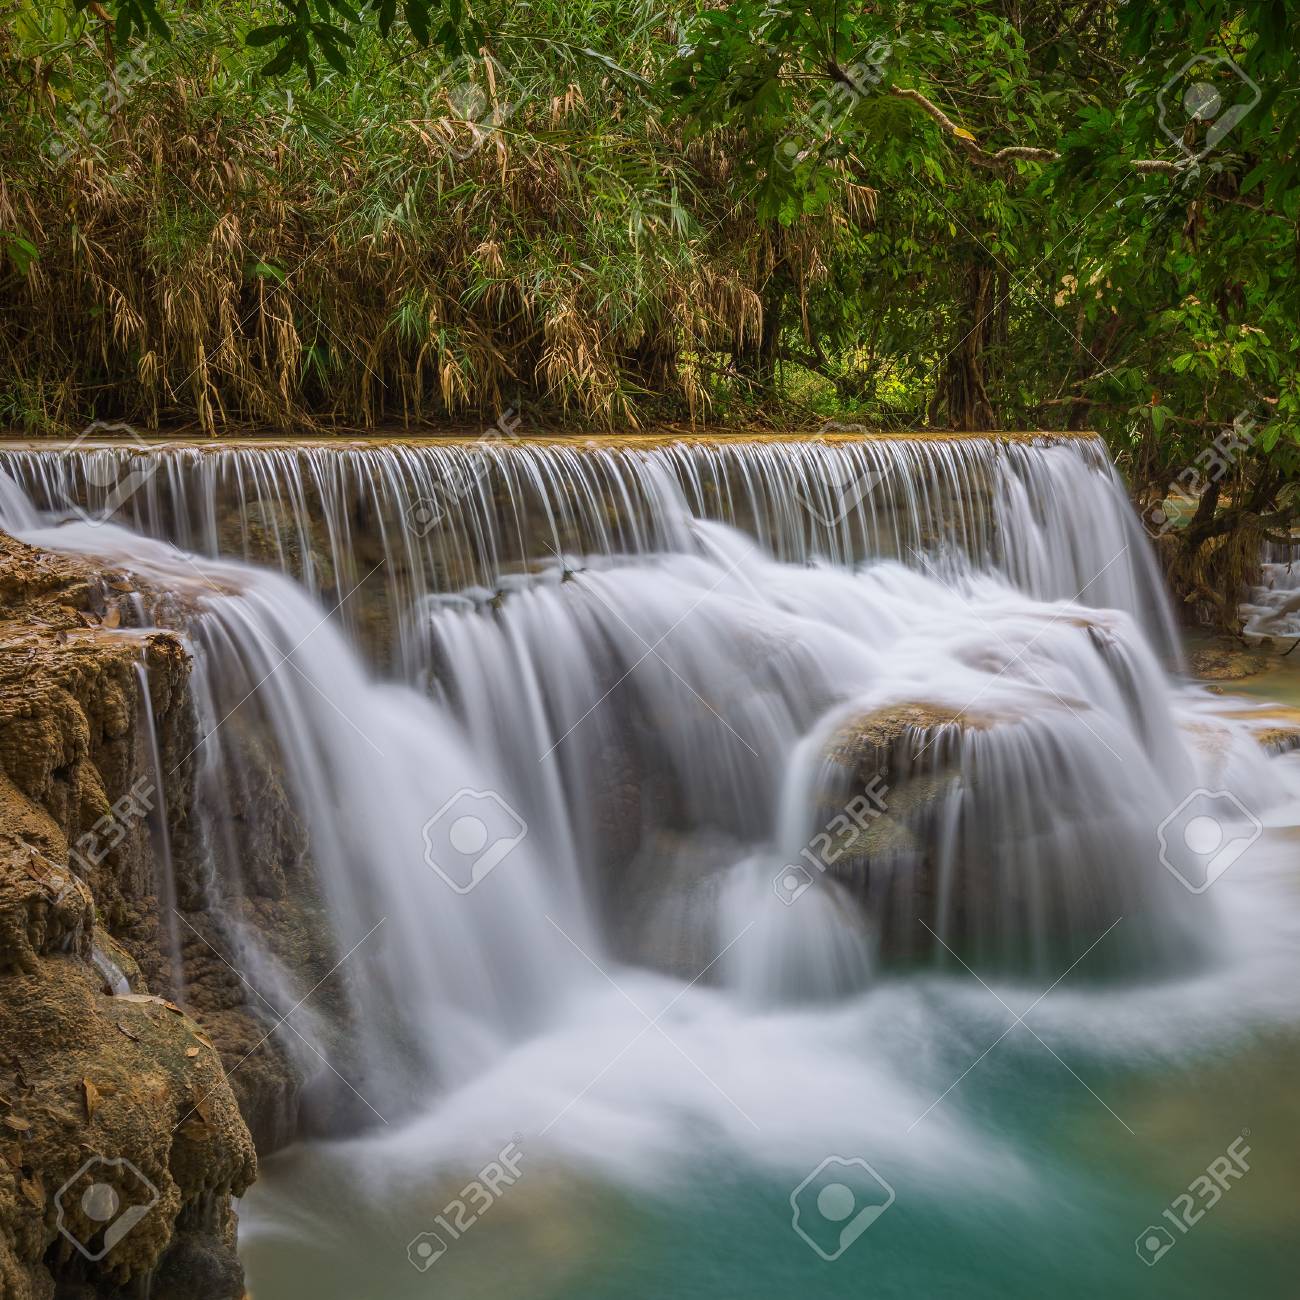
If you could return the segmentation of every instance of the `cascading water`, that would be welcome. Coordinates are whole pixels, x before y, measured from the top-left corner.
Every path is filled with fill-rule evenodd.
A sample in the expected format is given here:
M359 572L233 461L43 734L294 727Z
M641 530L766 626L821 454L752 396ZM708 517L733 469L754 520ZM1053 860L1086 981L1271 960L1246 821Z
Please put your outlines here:
M544 873L525 843L515 853L509 880L489 881L454 910L441 906L446 887L421 860L423 824L460 787L491 789L498 784L446 714L408 688L373 681L325 614L293 582L264 570L194 558L115 528L81 523L23 534L34 543L93 554L127 566L136 577L193 605L187 625L195 658L196 751L209 838L229 835L241 819L235 807L251 797L246 783L266 776L241 770L248 756L232 733L254 731L275 746L270 766L283 773L291 803L307 827L311 857L334 921L333 944L340 958L360 949L382 928L383 936L358 962L366 974L349 985L367 1060L379 1063L376 1086L403 1098L412 1080L458 1082L491 1060L493 1039L499 1046L534 1028L556 1004L563 971L546 918L551 915L581 942L590 943L582 898L560 862ZM242 844L210 845L225 879L240 870ZM405 1058L391 1050L395 1042L409 1049Z
M1034 955L1045 966L1049 937L1102 929L1121 912L1137 917L1125 939L1152 958L1175 945L1186 901L1170 876L1144 868L1151 833L1146 807L1173 803L1192 772L1164 700L1160 672L1130 621L1027 606L999 583L984 581L954 589L889 561L857 575L838 567L813 572L773 563L758 547L713 523L700 523L696 555L671 554L608 567L584 568L573 559L505 595L489 617L465 598L433 603L430 618L439 680L451 706L465 718L480 752L490 752L560 860L577 855L593 890L617 891L612 907L629 949L700 967L727 940L709 899L739 858L760 862L753 920L769 915L796 931L774 888L780 868L817 834L825 794L822 756L837 728L911 702L969 717L934 753L956 748L963 771L946 793L958 842L935 868L950 898L928 918L939 935L1008 959ZM868 898L868 916L917 913L920 863L875 856L898 877L896 896ZM820 899L822 935L796 948L834 950L839 909ZM824 988L789 986L787 994L842 991L843 981L828 968ZM733 888L726 890L733 934L745 926ZM883 881L862 870L860 893L881 895ZM976 861L990 864L977 881L963 866Z
M1260 583L1250 593L1239 612L1243 620L1243 634L1248 638L1300 638L1300 541L1289 546L1278 542L1265 542L1261 559Z
M1265 757L1214 697L1170 684L1158 661L1176 656L1173 628L1147 549L1099 444L1084 440L865 440L591 446L563 444L22 450L0 452L4 520L39 544L105 556L171 596L140 615L184 628L195 657L198 783L213 874L234 893L263 772L281 773L331 919L333 956L347 975L349 1058L369 1133L285 1153L251 1203L250 1262L258 1295L427 1295L429 1279L404 1247L456 1193L434 1170L471 1169L516 1139L539 1171L492 1212L529 1263L520 1273L458 1240L436 1276L457 1295L526 1287L596 1297L585 1235L565 1236L569 1214L616 1232L627 1195L697 1206L725 1188L780 1186L830 1152L863 1153L958 1241L970 1236L953 1199L997 1189L998 1213L1035 1223L1034 1203L1088 1198L1064 1171L1050 1196L1027 1151L993 1138L977 1112L946 1093L1007 1025L998 1000L1029 1018L1052 1054L1099 1057L1101 1038L1175 1060L1228 1005L1245 1023L1286 1017L1272 993L1285 943L1259 944L1259 896L1188 888L1159 861L1157 827L1198 785L1248 790L1244 816L1284 824L1296 809L1295 767ZM245 968L286 1008L309 993L249 927L230 927ZM356 1262L322 1241L339 1234L341 1204L364 1238L389 1243ZM748 1294L783 1295L805 1280L764 1253L770 1278ZM134 529L65 520L109 503ZM933 1251L931 1229L916 1225L890 1258ZM1103 1003L1078 989L1102 972L1126 982ZM915 1271L909 1295L951 1290L955 1279ZM1055 1276L1036 1245L1020 1261L1022 1280ZM313 1052L331 1052L338 1029L304 1021ZM756 1252L753 1226L722 1209L723 1228ZM981 1106L1005 1107L1003 1076L993 1064ZM816 1283L817 1294L855 1294L853 1273Z
M851 564L888 558L947 571L955 564L998 573L1031 596L1130 611L1162 653L1175 652L1174 628L1147 545L1101 442L1095 438L979 439L837 439L580 443L483 439L459 443L181 446L84 443L59 456L29 447L0 447L0 464L42 509L63 510L73 503L189 549L268 564L294 576L356 628L371 588L395 646L398 672L409 679L426 665L419 604L428 593L495 586L501 577L567 553L613 558L693 549L686 520L705 517L742 528L781 562Z

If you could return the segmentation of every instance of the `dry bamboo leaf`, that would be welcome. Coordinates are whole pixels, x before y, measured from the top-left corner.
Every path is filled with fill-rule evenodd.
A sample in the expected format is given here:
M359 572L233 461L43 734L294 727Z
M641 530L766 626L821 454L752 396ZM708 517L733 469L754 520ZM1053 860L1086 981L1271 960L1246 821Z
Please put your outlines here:
M101 1098L99 1090L90 1078L86 1077L83 1081L84 1097L88 1121L92 1120L99 1106Z
M10 1129L17 1132L26 1132L30 1130L32 1126L30 1121L22 1117L14 1115L4 1117L3 1124Z
M122 1022L118 1020L117 1027L120 1032L130 1039L135 1042L140 1042L140 1037L133 1032Z

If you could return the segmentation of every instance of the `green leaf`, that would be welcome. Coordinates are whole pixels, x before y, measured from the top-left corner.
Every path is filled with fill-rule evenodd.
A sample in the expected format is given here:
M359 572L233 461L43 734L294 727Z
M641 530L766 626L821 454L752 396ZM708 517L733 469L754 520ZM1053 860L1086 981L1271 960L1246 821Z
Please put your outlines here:
M271 280L282 285L287 282L287 276L281 268L271 263L256 261L247 268L247 273L254 278Z
M397 13L397 0L378 0L376 6L379 28L381 35L387 38L391 31Z
M2 242L9 257L19 274L26 277L32 266L40 257L39 248L29 240L15 233L0 231L0 242Z
M260 70L264 76L273 77L281 75L293 67L295 63L293 43L286 43Z
M336 71L342 75L346 75L348 70L347 60L336 45L326 40L321 40L319 46L322 55L326 62Z
M407 23L416 39L423 46L428 46L430 35L430 7L429 0L406 0L403 6L403 10Z
M283 24L271 24L256 28L248 32L245 37L245 45L252 47L259 47L271 44L293 31L291 26Z

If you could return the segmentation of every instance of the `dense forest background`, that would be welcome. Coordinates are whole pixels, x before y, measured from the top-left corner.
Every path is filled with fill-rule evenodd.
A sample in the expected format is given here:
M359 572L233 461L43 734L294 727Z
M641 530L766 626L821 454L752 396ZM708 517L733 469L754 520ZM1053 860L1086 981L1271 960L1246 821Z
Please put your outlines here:
M624 0L467 5L460 0L226 2L0 0L0 62L6 131L0 142L0 429L74 434L94 418L202 430L473 426L514 407L536 424L620 429L682 420L725 427L819 428L828 422L882 429L1096 429L1106 437L1160 534L1177 586L1208 615L1223 615L1264 542L1288 542L1300 472L1300 156L1300 70L1285 3L824 3L653 4Z

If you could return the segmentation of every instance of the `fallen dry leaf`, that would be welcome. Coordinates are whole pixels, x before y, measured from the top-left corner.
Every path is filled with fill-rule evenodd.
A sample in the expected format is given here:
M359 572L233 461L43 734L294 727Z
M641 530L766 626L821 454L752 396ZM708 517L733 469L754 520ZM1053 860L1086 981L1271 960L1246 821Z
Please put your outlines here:
M89 1077L83 1079L84 1096L87 1115L87 1121L92 1120L100 1104L101 1096L100 1091Z
M187 1139L197 1142L203 1142L208 1139L210 1132L208 1125L199 1116L192 1116L180 1126L180 1131Z

